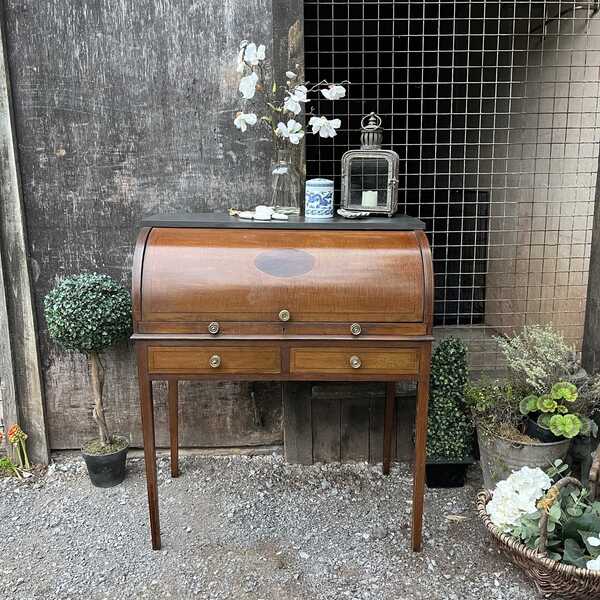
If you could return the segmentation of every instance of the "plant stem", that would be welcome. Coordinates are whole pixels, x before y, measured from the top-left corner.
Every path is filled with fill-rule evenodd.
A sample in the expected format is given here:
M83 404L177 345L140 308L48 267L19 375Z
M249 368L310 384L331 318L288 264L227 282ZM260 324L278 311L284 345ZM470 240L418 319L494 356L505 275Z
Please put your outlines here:
M24 458L24 467L26 470L30 470L31 468L30 462L27 453L25 440L20 440L19 442L21 449L22 454Z
M91 374L92 389L95 401L93 411L93 417L99 429L99 434L100 440L103 445L109 444L111 437L107 426L103 408L103 399L104 371L97 352L91 352L89 356L90 360Z
M23 464L23 459L21 456L21 449L19 445L19 442L16 442L13 446L13 451L14 449L16 459L19 461L19 464L22 468Z

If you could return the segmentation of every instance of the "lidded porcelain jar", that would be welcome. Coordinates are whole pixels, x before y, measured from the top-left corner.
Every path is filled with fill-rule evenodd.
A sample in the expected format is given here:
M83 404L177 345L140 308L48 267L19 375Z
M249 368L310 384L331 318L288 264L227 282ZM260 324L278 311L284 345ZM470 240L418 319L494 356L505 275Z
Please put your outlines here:
M334 205L333 201L334 195L334 181L322 178L311 179L306 181L305 194L305 217L312 219L326 219L333 218L334 214Z

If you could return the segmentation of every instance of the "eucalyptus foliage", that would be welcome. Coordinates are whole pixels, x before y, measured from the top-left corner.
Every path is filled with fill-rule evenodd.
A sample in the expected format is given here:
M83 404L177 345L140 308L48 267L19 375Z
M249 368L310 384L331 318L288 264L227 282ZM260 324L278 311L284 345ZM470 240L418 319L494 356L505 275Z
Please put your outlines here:
M467 350L461 340L451 337L441 342L433 352L431 368L428 434L428 457L435 459L463 460L472 454L473 434L473 426L464 400L465 387L468 381Z
M84 354L99 353L121 340L129 336L132 327L131 310L131 299L129 291L108 275L93 273L85 273L64 278L44 298L44 309L49 335L63 348L80 352Z

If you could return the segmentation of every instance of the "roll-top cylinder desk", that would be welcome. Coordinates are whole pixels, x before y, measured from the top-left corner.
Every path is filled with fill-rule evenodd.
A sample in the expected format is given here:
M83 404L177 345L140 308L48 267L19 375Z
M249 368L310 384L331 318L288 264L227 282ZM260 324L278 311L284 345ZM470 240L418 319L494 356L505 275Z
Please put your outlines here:
M386 381L383 469L388 474L391 460L397 381L417 381L417 401L413 487L412 548L418 552L421 548L429 373L430 369L433 284L431 255L422 221L406 216L354 220L306 221L301 216L285 222L247 222L228 215L212 214L156 216L145 219L135 247L133 270L134 339L137 357L152 545L155 550L161 547L160 537L152 385L153 380L167 380L171 450L171 474L178 477L178 380Z

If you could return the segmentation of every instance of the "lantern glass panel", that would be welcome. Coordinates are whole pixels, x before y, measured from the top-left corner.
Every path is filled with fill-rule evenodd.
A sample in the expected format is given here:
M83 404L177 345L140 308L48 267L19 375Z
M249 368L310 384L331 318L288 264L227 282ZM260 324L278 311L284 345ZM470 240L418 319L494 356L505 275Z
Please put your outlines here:
M376 208L385 209L388 202L390 167L389 161L385 158L370 158L356 157L350 161L349 186L349 208L359 209L364 208Z

